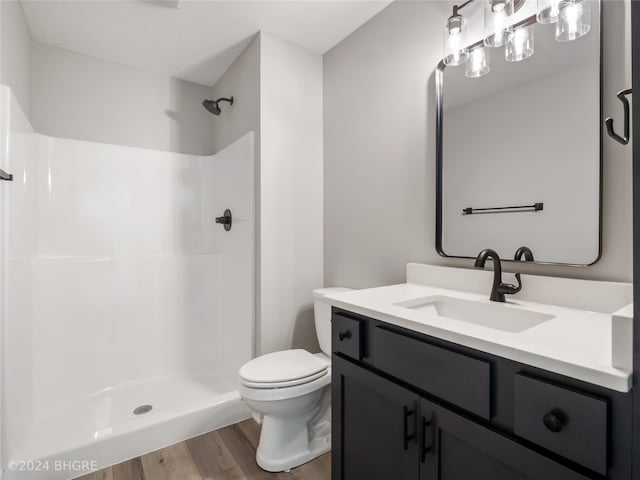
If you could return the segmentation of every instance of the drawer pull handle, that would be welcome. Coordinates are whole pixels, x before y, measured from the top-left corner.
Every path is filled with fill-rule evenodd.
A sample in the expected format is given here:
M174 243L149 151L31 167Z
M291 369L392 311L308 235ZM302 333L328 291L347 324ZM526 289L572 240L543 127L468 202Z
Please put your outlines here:
M543 422L546 428L552 432L557 433L561 431L566 423L566 417L563 412L558 410L554 410L547 414L543 418Z
M427 429L432 426L432 420L427 420L423 417L421 417L420 436L420 449L421 463L425 463L427 453L431 452L433 448L433 438L428 446L426 445Z
M408 450L408 444L410 440L414 439L414 435L408 435L408 417L413 415L413 410L410 411L406 406L403 406L403 447L405 451Z
M346 339L350 339L352 335L350 330L346 330L345 332L339 332L338 335L339 340L342 341Z

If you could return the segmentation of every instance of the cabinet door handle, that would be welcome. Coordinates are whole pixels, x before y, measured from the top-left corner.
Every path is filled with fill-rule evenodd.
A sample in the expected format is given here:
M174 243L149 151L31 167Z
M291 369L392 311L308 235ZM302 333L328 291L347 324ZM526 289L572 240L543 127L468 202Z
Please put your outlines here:
M347 330L343 332L339 332L338 335L339 340L342 341L345 339L347 339L351 338L352 335L350 330Z
M421 416L420 427L420 453L421 463L425 463L427 453L431 452L433 448L433 441L432 437L429 445L426 444L427 430L428 428L432 427L432 420L428 420Z
M561 411L555 409L543 416L543 422L546 428L552 432L557 433L561 431L566 423L566 415Z
M408 417L414 414L413 410L409 410L406 406L403 406L403 447L405 451L408 450L408 444L410 440L414 439L415 435L408 435Z

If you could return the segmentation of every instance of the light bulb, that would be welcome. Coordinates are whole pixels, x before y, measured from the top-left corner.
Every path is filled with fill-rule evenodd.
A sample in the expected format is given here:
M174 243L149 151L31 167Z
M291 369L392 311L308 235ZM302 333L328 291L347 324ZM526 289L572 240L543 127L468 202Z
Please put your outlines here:
M468 57L468 48L464 45L463 30L464 20L462 16L454 14L448 19L444 29L443 58L443 62L447 65L457 66L465 63Z
M452 57L451 65L457 65L461 63L461 58L462 52L461 54L460 48L462 45L462 41L460 33L450 34L448 40L448 47Z
M504 45L507 39L510 28L510 17L513 12L513 0L493 1L490 0L485 2L485 34L484 45L491 47L498 47Z
M528 32L524 29L519 29L514 32L514 38L515 52L517 56L522 56L524 49L524 45L528 38Z
M508 62L515 62L525 60L534 54L534 34L533 29L529 26L517 28L514 32L510 33L505 48L505 60Z
M556 40L561 41L571 41L580 38L589 32L590 28L590 21L589 0L561 0L558 5L558 21L556 25Z
M496 38L496 44L502 45L505 41L506 33L505 29L507 25L507 16L504 9L494 13L494 34Z
M465 76L468 78L477 78L487 74L490 70L489 63L489 50L481 45L472 49L469 54L469 59L466 64L465 69Z
M582 15L583 9L581 5L577 4L571 4L566 7L565 12L566 20L568 28L569 34L575 36L578 31L578 21Z

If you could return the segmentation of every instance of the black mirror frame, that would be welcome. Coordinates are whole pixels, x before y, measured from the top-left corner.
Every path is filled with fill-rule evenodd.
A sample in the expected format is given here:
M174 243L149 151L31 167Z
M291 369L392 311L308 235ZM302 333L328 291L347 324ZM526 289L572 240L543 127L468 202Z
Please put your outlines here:
M440 61L435 71L436 105L436 232L435 247L438 254L444 258L473 259L473 257L448 255L444 250L442 243L443 223L443 141L444 127L443 122L444 108L443 104L444 78L444 71L446 67L443 61ZM598 14L591 17L599 21L599 43L600 51L599 60L600 72L599 76L600 90L599 112L600 124L599 151L599 215L598 250L597 256L590 264L578 264L554 262L534 261L534 264L570 267L586 267L591 266L598 262L602 255L603 231L603 144L604 132L603 99L603 17L601 0L598 0ZM535 14L514 25L515 27L534 23L536 19ZM482 43L481 41L468 46L470 49ZM515 260L505 258L503 261L514 262Z

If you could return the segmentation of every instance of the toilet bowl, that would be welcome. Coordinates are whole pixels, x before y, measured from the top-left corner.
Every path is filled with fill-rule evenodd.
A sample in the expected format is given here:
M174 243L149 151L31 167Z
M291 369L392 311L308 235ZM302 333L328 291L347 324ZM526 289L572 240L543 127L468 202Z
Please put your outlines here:
M330 400L331 370L330 366L331 342L331 307L322 298L328 294L349 291L343 287L313 290L316 332L322 352L315 354L299 349L281 351L267 354L247 362L240 370L240 394L250 408L263 417L262 429L255 460L262 469L272 472L286 471L309 461L329 451L331 447L331 419Z

